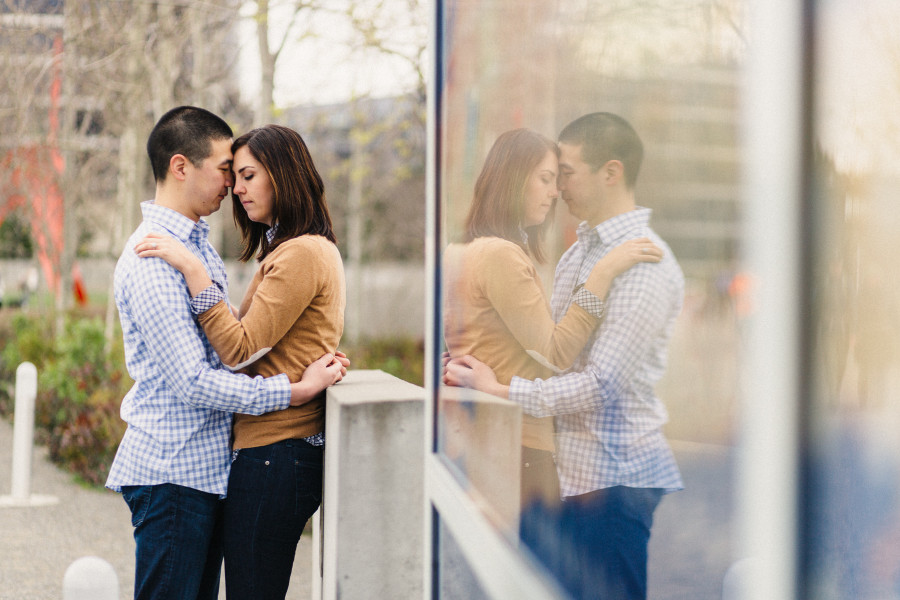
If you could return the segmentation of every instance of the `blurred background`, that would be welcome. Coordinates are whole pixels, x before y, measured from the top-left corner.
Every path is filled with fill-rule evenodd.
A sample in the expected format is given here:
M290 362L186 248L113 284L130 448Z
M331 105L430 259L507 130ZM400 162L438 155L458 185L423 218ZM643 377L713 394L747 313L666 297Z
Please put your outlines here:
M168 109L184 104L203 106L222 116L238 135L262 124L277 123L293 127L305 138L323 179L349 283L344 349L353 359L354 368L379 368L420 385L423 381L425 160L425 68L429 15L425 0L395 1L347 0L174 1L88 0L0 0L0 168L7 184L0 196L0 415L12 416L15 368L25 359L37 365L40 379L36 419L38 439L47 444L53 459L92 485L102 485L124 427L117 409L131 382L125 370L118 319L112 295L112 270L127 238L140 221L139 203L155 194L144 144L153 125ZM240 240L233 223L230 199L210 219L212 241L227 263L232 301L238 303L257 264L239 264Z
M421 385L426 287L434 277L424 267L429 19L439 7L438 117L441 245L456 239L485 155L497 134L525 126L554 138L562 126L583 113L606 109L628 118L644 140L646 156L637 191L640 203L653 209L653 227L671 246L687 277L686 301L671 344L667 374L658 391L671 413L667 432L685 476L686 489L662 503L651 549L651 593L654 598L719 598L726 569L740 556L735 531L735 464L743 418L739 392L748 321L754 317L752 286L767 286L747 270L747 204L771 200L747 195L746 149L754 124L742 121L748 55L773 41L768 30L753 29L745 0L492 0L258 0L151 1L137 0L0 0L0 207L0 415L10 415L13 373L23 359L39 366L38 426L53 458L93 485L101 485L123 428L117 406L128 387L111 288L112 266L139 218L139 203L154 195L144 145L152 124L167 110L181 104L201 105L223 116L238 134L271 121L293 127L303 135L322 174L348 277L346 349L357 367L380 368ZM803 257L784 256L802 265L798 306L801 388L793 399L803 476L798 489L801 591L814 598L900 598L900 510L898 472L900 287L895 273L900 215L895 199L900 166L900 10L892 0L820 0L789 3L806 11L798 27L804 50L797 102L804 108L801 131L770 132L773 162L792 135L802 136L801 185L789 199L799 212ZM239 244L227 200L211 220L214 243L228 264L233 301L239 299L255 265L235 262ZM552 282L552 265L573 240L575 224L560 206L544 283ZM775 348L793 341L788 331L768 342Z
M4 87L0 109L2 166L11 184L0 198L0 294L6 306L40 302L62 311L76 303L108 307L106 320L115 320L109 296L111 267L140 218L139 202L152 197L154 188L144 147L150 128L167 109L183 104L201 105L223 116L238 134L269 122L295 127L307 140L322 175L351 285L348 340L395 335L421 338L423 313L421 305L424 215L425 105L424 62L428 20L424 2L318 1L280 1L141 2L121 1L3 0L0 4L0 65ZM230 201L212 219L214 243L226 260L238 256L239 239L232 224ZM233 264L233 292L241 297L246 271Z

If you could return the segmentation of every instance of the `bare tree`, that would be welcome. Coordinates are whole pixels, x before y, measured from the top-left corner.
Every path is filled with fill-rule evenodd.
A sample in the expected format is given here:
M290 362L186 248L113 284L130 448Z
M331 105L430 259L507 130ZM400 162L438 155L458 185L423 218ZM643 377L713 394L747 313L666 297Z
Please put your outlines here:
M414 91L424 105L426 89L425 69L428 35L427 25L428 21L427 14L428 4L422 0L348 0L344 13L348 20L354 33L353 50L361 54L374 53L395 58L402 62L415 77Z
M260 64L260 89L254 111L254 123L262 124L277 120L278 116L274 101L275 76L276 68L279 58L289 42L301 40L314 35L310 17L318 11L327 11L326 3L315 0L291 0L287 2L270 2L270 0L257 0L254 16L256 39ZM275 23L276 16L278 20L277 27Z
M57 307L62 309L70 302L71 268L78 253L105 252L114 257L139 219L139 201L153 196L144 144L151 125L165 111L180 104L194 104L229 113L224 116L236 121L240 112L236 91L228 82L237 55L232 25L237 21L238 0L109 2L105 0L85 0L77 2L42 4L0 3L3 43L0 47L0 74L7 84L0 96L0 125L5 155L11 169L27 155L25 149L46 148L51 152L49 166L64 165L54 184L64 193L64 235L53 261L60 280ZM20 200L23 194L7 194L0 204L0 215ZM54 220L35 221L36 207L24 205L16 209L41 226ZM52 152L58 151L62 160L52 160Z

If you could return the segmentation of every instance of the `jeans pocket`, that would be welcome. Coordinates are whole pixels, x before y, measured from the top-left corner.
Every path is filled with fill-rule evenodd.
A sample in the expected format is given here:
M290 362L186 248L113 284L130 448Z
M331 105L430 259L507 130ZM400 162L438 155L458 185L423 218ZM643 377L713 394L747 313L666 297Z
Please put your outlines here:
M321 502L322 494L323 472L321 463L312 462L301 459L295 459L294 464L294 470L295 480L297 484L297 495L298 509L302 512L307 510L301 506L307 505L311 502L317 506Z
M132 524L134 528L140 526L143 522L149 509L152 490L152 486L122 486L122 495L132 514Z

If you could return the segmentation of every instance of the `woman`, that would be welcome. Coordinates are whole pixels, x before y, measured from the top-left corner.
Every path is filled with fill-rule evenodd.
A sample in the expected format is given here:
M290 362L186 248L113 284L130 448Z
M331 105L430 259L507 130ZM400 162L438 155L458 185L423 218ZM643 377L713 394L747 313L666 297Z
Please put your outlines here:
M248 132L233 142L235 184L233 190L235 220L242 233L244 262L255 255L260 265L235 316L196 258L176 240L151 234L135 248L140 256L161 256L185 275L202 328L225 365L251 375L267 376L285 372L293 382L302 378L310 364L324 354L335 353L342 334L345 303L344 273L321 180L302 137L289 128L270 125ZM321 501L325 411L324 394L320 392L303 405L260 416L235 414L233 430L234 455L224 512L226 592L229 598L285 598L296 548L306 522Z
M628 241L614 249L594 266L583 287L595 297L586 309L575 302L557 325L553 320L546 295L532 259L543 263L542 238L547 226L547 218L558 196L557 182L559 150L554 142L528 129L517 129L500 135L489 152L476 183L462 244L450 244L444 254L445 295L444 310L444 334L450 357L471 355L493 368L500 383L508 384L514 374L527 379L543 378L570 366L592 335L602 316L602 305L614 278L638 262L659 262L663 253L647 238ZM522 423L521 507L537 499L550 504L559 500L558 478L553 458L554 447L552 418L539 419L525 414Z

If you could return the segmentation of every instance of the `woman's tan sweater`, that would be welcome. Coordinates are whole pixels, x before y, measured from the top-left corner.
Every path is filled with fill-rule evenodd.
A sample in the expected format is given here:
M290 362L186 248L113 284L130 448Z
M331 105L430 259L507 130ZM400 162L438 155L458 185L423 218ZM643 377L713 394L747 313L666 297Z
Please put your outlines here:
M451 356L471 355L491 367L501 384L508 384L514 375L528 379L549 377L553 373L530 357L526 351L531 349L543 356L552 364L563 369L570 367L600 321L574 303L558 324L554 322L545 292L533 263L522 248L512 242L496 237L481 237L465 244L451 244L444 252L444 337ZM539 419L525 414L523 418L523 445L544 450L554 450L552 418Z
M343 330L345 302L345 282L342 261L337 247L323 236L304 235L282 243L263 260L249 286L239 309L240 321L234 317L227 302L220 302L199 316L199 320L211 344L227 367L251 375L271 376L286 372L291 382L299 381L306 367L323 355L337 350ZM308 437L324 430L325 405L323 395L303 405L258 416L234 414L234 449L264 446L281 440Z

